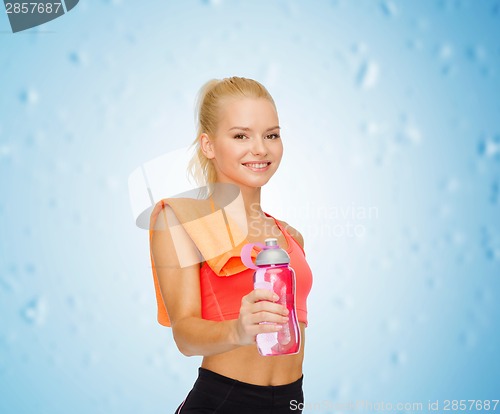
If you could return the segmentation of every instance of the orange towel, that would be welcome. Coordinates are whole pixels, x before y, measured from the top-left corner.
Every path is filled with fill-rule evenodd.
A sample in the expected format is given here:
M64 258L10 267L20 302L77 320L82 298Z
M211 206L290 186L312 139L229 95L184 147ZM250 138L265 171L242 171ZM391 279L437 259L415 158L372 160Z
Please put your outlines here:
M175 230L177 226L182 226L194 243L209 266L217 276L231 276L248 269L241 261L240 253L243 246L248 243L246 227L246 216L241 217L236 205L229 205L223 208L215 209L212 198L210 198L210 210L206 200L198 200L186 198L167 198L159 201L152 212L150 222L150 252L156 297L158 308L158 322L166 327L171 325L161 293L151 248L153 232L162 229L155 228L158 216L167 204L171 207L178 221L174 223L168 223L171 234L175 239ZM191 265L195 263L183 263L181 252L178 256L181 267ZM254 259L258 252L258 248L251 253Z

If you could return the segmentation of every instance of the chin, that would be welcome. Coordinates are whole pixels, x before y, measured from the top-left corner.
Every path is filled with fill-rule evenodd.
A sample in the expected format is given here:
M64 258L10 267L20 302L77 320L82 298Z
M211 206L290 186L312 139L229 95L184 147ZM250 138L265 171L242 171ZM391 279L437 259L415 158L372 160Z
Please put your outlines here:
M250 187L259 188L265 185L269 182L270 178L269 179L261 180L263 179L257 180L247 180L241 183L244 185Z

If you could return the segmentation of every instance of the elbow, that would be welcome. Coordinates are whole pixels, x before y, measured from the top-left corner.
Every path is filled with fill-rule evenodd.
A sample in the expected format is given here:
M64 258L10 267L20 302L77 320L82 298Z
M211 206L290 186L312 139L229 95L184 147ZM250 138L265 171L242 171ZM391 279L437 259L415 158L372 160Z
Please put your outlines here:
M197 355L189 345L190 345L188 341L187 341L179 330L172 327L174 341L178 349L183 355L188 357L195 356Z
M175 340L177 347L182 354L187 357L196 356L197 354L193 352L192 351L189 347L182 343Z

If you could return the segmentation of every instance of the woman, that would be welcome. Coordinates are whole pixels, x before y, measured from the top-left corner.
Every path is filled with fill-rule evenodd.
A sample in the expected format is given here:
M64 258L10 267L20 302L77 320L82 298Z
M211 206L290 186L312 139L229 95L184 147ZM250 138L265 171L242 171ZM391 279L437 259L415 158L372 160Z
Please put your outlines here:
M301 412L305 329L307 322L306 298L312 286L312 274L305 260L302 235L287 223L276 220L261 209L261 189L275 173L281 161L283 150L277 113L273 99L262 84L250 79L234 77L207 82L201 90L198 101L198 134L193 144L197 150L190 166L193 175L200 180L200 174L208 185L210 197L203 200L185 199L166 199L157 204L151 216L151 255L158 306L158 321L164 325L172 327L174 339L180 351L186 356L201 355L203 359L194 387L175 412L180 414L197 413L279 413ZM277 237L279 245L289 253L296 276L296 308L301 331L301 350L294 355L260 356L256 344L256 334L278 331L288 318L286 307L276 303L272 292L262 289L253 289L253 270L245 267L238 256L242 246L250 242L262 242L269 237ZM234 198L224 194L226 188L237 188L241 200L240 209L232 207L232 219L225 214L221 225L208 222L225 210L219 206ZM246 227L247 233L242 241L231 229ZM224 248L223 240L227 229L232 246ZM230 222L238 221L238 214L245 226L231 226Z

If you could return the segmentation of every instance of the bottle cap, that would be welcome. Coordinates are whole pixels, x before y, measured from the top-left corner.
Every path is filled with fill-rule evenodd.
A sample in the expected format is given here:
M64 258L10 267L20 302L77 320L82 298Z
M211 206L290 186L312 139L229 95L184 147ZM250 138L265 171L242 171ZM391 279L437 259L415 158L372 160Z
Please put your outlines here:
M277 239L275 238L268 238L264 240L266 241L265 242L266 246L278 246Z
M290 262L290 258L286 251L280 248L277 242L277 238L269 238L264 240L266 245L262 250L256 257L255 264L258 266L268 265L287 264Z

